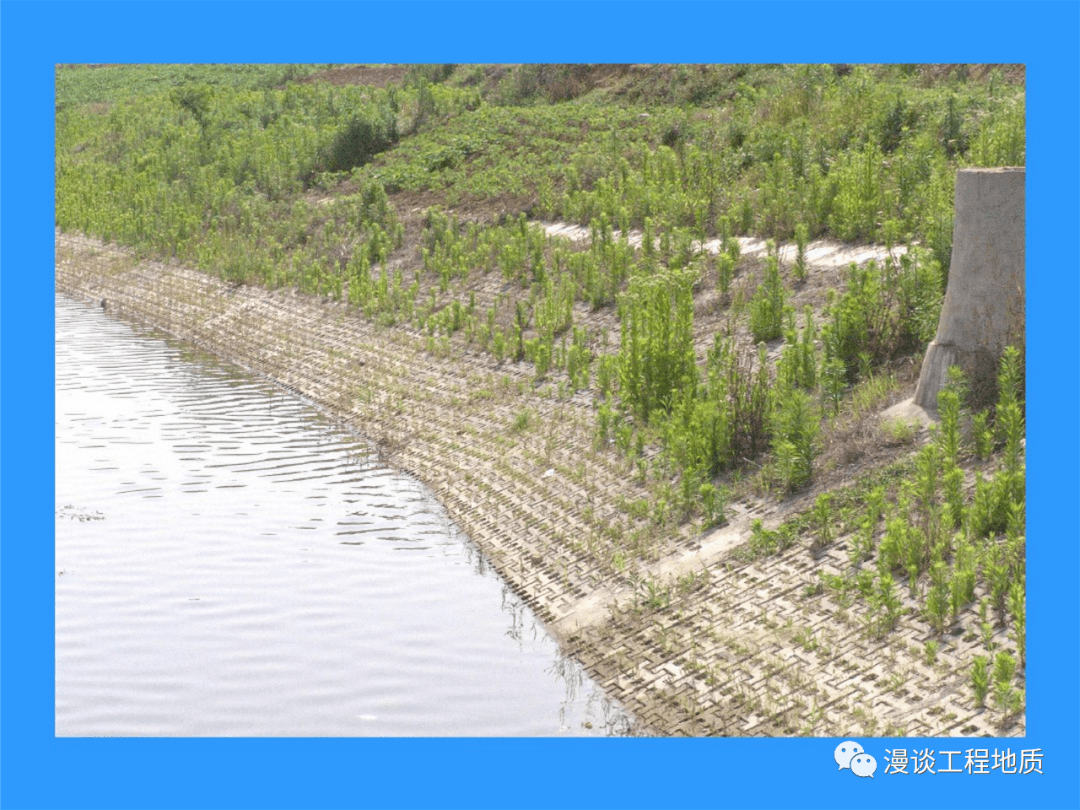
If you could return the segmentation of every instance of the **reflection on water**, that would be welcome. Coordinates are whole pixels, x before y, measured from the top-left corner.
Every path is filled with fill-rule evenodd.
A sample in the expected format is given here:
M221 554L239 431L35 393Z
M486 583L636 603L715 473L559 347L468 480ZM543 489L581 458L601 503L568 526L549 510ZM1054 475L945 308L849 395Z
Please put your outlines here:
M368 444L329 422L307 403L185 345L109 317L97 309L57 296L56 403L56 723L58 735L533 736L630 733L631 723L623 710L605 698L576 661L565 658L526 605L513 594L422 485L383 466Z

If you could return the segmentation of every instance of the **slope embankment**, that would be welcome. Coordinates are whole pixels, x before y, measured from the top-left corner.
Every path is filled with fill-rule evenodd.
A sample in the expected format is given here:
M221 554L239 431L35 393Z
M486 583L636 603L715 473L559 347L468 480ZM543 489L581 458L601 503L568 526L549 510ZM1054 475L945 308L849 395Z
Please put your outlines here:
M579 658L608 692L639 718L646 733L752 735L821 734L975 735L998 732L965 694L966 678L977 643L958 639L929 661L918 625L879 639L866 633L860 618L814 588L821 570L842 571L847 554L840 546L814 558L801 547L749 563L735 563L729 553L745 540L751 519L771 517L765 506L735 504L727 525L701 536L678 530L661 535L628 564L618 545L637 526L624 504L647 496L628 461L612 449L596 447L592 404L585 396L559 397L533 385L533 368L506 363L459 345L449 349L405 328L373 325L343 306L282 291L234 285L177 264L141 260L132 252L80 236L56 234L56 280L61 291L99 301L109 310L144 321L255 371L310 400L376 443L387 461L423 481L518 594L525 599L569 652Z

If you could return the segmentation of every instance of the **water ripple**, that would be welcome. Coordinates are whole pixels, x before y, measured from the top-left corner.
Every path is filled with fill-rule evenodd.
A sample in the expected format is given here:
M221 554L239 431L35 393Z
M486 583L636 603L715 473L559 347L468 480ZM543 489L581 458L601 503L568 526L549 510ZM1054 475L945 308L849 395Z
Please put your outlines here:
M618 732L626 717L568 664L527 607L511 594L418 483L381 465L369 446L326 420L306 404L227 364L58 295L56 309L56 696L57 734L153 736L549 735Z

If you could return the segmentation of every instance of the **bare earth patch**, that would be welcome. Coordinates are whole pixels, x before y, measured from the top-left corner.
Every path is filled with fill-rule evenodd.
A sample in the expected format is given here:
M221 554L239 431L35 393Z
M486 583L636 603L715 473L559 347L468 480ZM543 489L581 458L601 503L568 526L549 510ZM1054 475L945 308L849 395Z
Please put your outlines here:
M355 66L331 68L296 80L296 83L309 83L322 82L338 85L361 85L377 87L384 87L390 84L400 84L408 70L408 66L402 65L377 65L373 66Z

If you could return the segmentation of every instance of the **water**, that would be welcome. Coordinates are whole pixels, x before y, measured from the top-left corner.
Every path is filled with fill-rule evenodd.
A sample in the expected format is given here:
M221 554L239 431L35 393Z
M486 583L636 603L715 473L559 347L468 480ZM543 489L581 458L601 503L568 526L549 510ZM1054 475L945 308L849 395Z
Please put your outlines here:
M537 736L627 733L630 721L555 643L420 484L380 463L368 444L261 379L165 336L109 317L101 309L56 296L56 733L61 736Z

